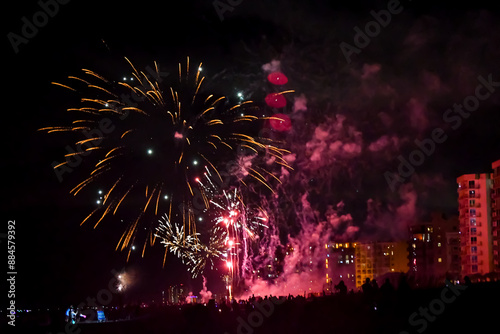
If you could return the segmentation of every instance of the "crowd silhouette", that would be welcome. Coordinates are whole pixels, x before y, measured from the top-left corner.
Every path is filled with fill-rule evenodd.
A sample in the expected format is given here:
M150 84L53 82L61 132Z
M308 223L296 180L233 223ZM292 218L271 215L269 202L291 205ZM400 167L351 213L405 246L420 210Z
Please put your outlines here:
M423 326L419 327L412 323L411 316L433 301L439 299L448 282L439 287L425 288L410 287L405 274L400 276L399 282L393 282L386 278L380 288L376 279L367 279L361 287L360 291L349 290L343 280L334 285L334 293L323 292L317 295L251 297L247 300L233 300L229 303L223 303L212 300L205 304L173 305L151 305L145 308L138 305L130 305L119 307L106 311L106 322L86 321L77 322L75 328L80 334L91 333L203 333L373 333L419 333ZM493 298L500 295L500 281L473 283L466 278L462 284L463 293L451 303L447 304L444 311L425 324L425 333L462 332L467 329L478 332L495 322L499 309L496 301L492 305ZM65 327L65 315L52 314L47 316L50 320L36 323L24 321L24 325L30 326L30 333L69 333Z

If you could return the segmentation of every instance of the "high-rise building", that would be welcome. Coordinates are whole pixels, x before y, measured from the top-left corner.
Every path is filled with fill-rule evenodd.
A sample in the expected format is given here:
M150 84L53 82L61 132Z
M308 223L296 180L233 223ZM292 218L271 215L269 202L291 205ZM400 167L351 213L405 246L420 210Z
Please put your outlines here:
M493 187L491 193L491 205L492 243L493 259L494 271L500 272L500 159L492 163L493 173L492 177L493 181Z
M343 280L348 289L352 289L356 286L355 277L355 248L357 244L356 242L335 242L325 245L326 253L325 264L326 278L324 291L333 291L336 284Z
M479 274L483 275L493 271L492 227L491 222L491 197L492 181L490 172L481 174L466 174L457 178L458 188L459 214L459 223L461 244L461 277Z
M447 277L449 280L456 281L460 279L461 271L461 259L460 236L460 231L454 232L446 232L446 236L447 264L448 271L447 272Z
M356 278L356 287L360 288L367 278L376 279L381 276L388 273L406 273L408 270L408 245L406 241L400 242L382 242L356 243L355 252Z
M455 216L448 219L442 214L438 213L432 213L430 221L409 226L409 271L414 278L417 286L429 286L438 284L442 284L445 278L453 280L458 280L460 273L460 246L458 226L458 217Z

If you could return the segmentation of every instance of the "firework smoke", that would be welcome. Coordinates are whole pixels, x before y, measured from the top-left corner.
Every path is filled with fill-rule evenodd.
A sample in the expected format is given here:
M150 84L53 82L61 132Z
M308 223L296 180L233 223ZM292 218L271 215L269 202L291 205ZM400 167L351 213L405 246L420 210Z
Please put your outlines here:
M205 276L203 276L203 287L201 291L199 293L201 300L202 303L208 303L209 301L212 297L212 292L207 289L207 280Z

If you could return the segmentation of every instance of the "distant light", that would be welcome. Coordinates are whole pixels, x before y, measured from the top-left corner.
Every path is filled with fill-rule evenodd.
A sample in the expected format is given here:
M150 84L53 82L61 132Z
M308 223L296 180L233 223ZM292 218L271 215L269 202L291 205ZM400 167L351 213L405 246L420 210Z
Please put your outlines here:
M166 200L168 200L168 195L164 195L163 199L164 198Z
M135 246L134 245L131 247L133 251L134 249L135 251Z
M201 72L202 71L202 67L200 66L198 70L199 71Z
M128 79L125 77L123 77L123 81L126 81Z
M101 201L99 200L96 201L97 204L101 204Z
M197 176L197 178L195 178L195 182L200 182L200 180Z
M243 93L242 92L238 92L237 95L240 99L241 98L243 97Z
M198 220L201 221L204 219L201 217L199 217Z
M193 162L193 165L197 165L198 163L197 159L196 161L195 159Z
M129 79L132 81L134 81L134 78L132 77Z
M100 190L99 189L98 194L102 194L102 190Z
M148 149L147 151L148 155L152 155L153 151L152 149Z

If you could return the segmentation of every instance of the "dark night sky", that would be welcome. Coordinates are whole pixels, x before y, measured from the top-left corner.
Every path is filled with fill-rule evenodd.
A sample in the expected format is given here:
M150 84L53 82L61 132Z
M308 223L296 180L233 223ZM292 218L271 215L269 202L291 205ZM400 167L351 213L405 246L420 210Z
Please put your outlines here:
M413 1L398 23L399 16L364 51L350 69L339 53L338 41L352 41L352 27L368 22L370 9L383 9L387 1L377 1L368 5L355 1L347 7L332 1L280 1L272 5L265 1L243 0L221 23L210 1L157 2L153 1L127 2L73 1L59 7L59 12L15 55L6 37L4 41L6 60L2 65L7 72L3 108L3 187L2 220L16 219L16 241L18 276L18 303L26 306L78 302L96 294L111 278L110 269L119 269L126 265L138 273L135 293L151 296L170 284L190 281L186 272L173 256L169 256L167 269L161 269L161 252L156 248L145 261L133 256L129 264L125 264L125 254L113 251L120 233L114 230L112 224L103 224L95 231L91 225L80 227L79 223L92 209L93 198L75 198L67 193L77 181L59 183L51 168L51 162L61 158L65 144L59 137L36 132L38 128L70 119L65 111L70 99L49 83L87 68L119 78L128 65L122 60L125 55L144 67L155 59L168 68L188 56L205 63L211 76L228 67L246 72L274 59L265 56L280 58L292 41L297 45L304 44L319 55L325 49L334 50L338 59L324 59L324 62L344 62L339 72L359 71L364 63L381 63L390 68L393 61L399 65L386 79L402 90L405 82L418 82L419 67L435 68L444 82L453 81L462 64L469 64L481 73L494 73L494 78L500 78L499 57L499 12L482 1L473 1L473 8L449 2L430 8L425 1ZM456 195L453 180L459 174L490 171L492 161L500 158L500 97L498 91L485 108L458 130L421 169L421 174L439 178L444 184L437 197L428 197L420 204L433 209L452 211ZM448 30L423 25L422 36L432 31L437 38L424 55L441 59L441 66L424 59L407 58L413 62L406 63L396 56L411 52L411 47L400 42L402 34L418 31L411 23L428 15L449 18ZM440 42L452 35L456 26L460 35L472 40L496 41L496 49L475 50L457 55L461 62L455 66L453 57L448 60ZM10 32L20 33L22 16L30 16L40 9L35 0L8 4L5 35ZM469 35L464 26L468 15L484 9L496 18L478 30L488 32L481 36ZM453 85L441 101L434 101L439 114L455 102L460 102L475 85L475 80L468 86ZM324 45L322 39L308 41L303 38L319 24L330 21L340 29L324 32L324 39L332 45ZM298 76L290 75L298 95L303 92L314 102L314 97L308 94L307 71ZM342 88L345 95L355 100L359 86L346 84ZM242 56L241 40L257 54L254 59ZM306 63L315 58L302 54L288 64ZM263 36L274 49L266 53L259 49ZM192 282L194 292L201 290L200 279ZM430 117L425 132L435 125L436 120ZM316 65L327 70L317 76L329 77L328 66ZM385 167L395 169L397 162L393 159ZM256 63L244 67L249 59ZM304 16L290 15L302 11ZM354 106L345 101L344 107ZM367 57L377 56L372 62ZM322 35L317 31L310 36Z

